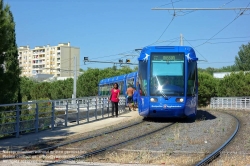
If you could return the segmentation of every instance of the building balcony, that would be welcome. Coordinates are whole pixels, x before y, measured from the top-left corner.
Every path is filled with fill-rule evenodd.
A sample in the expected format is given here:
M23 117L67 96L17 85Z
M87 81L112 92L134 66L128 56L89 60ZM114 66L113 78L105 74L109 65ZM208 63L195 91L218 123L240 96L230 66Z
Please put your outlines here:
M31 68L34 70L40 70L38 71L43 70L44 70L44 68Z

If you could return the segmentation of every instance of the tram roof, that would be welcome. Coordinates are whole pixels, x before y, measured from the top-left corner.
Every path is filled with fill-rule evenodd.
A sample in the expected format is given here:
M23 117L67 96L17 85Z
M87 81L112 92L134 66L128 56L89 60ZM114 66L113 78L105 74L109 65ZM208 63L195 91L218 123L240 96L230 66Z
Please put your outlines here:
M163 53L165 52L174 53L184 52L186 54L185 56L189 59L187 60L196 61L199 59L196 56L195 52L193 48L189 46L148 46L143 48L138 59L139 61L144 60L142 61L147 61L150 55L150 53L154 52Z
M127 75L127 74L124 75L116 76L109 78L108 78L101 80L99 84L103 84L112 83L118 82L124 80L125 80L125 79Z
M131 72L133 73L128 73L126 78L129 78L137 76L137 72Z
M126 74L124 75L123 75L112 77L110 81L112 82L116 82L124 80L126 78Z

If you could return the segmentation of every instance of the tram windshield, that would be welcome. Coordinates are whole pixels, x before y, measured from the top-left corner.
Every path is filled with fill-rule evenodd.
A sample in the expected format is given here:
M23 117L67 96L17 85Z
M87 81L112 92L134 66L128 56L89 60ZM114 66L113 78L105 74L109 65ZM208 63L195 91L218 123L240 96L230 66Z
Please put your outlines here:
M151 56L151 62L150 66L151 70L150 75L151 75L150 86L150 95L153 96L157 96L161 95L165 97L170 96L184 96L184 53L152 53Z

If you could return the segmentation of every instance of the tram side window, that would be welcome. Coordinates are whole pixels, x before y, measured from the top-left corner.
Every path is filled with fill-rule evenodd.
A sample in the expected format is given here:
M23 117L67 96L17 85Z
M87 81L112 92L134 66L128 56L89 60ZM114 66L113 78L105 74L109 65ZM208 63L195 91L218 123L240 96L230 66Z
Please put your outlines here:
M105 95L109 95L110 93L110 91L109 84L105 85L104 84L104 88L103 92L104 90L103 94Z
M103 85L102 88L102 95L107 95L105 93L106 89L106 85Z
M107 92L106 90L107 95L110 95L112 87L112 84L108 84L107 87Z
M104 95L104 86L102 85L98 88L101 88L99 89L100 93L100 96Z
M188 65L188 79L187 92L187 96L193 96L196 92L196 81L197 77L196 79L197 73L197 66L196 62L190 62Z
M124 82L119 82L118 85L119 83L120 95L123 95L123 91L124 87L122 86L124 86Z
M106 95L105 92L105 85L102 85L102 89L101 87L102 91L101 95Z
M139 81L139 88L141 96L146 96L147 94L147 81L148 83L147 78L147 63L142 61L139 61L139 69L138 73Z
M134 84L134 79L132 78L133 79L128 79L127 82L127 87L132 86L133 88Z

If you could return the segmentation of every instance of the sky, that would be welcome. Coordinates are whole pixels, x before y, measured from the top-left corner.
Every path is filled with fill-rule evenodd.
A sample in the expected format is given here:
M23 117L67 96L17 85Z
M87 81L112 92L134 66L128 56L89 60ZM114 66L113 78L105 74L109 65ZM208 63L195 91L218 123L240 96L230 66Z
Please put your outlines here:
M250 40L250 10L202 10L198 11L160 10L152 10L152 8L168 8L172 9L181 8L223 8L250 7L250 0L4 0L4 4L8 4L14 16L14 20L16 24L16 41L18 46L25 46L29 45L32 50L36 46L44 46L48 44L55 46L61 43L65 43L70 42L71 46L80 47L80 68L85 70L88 68L102 68L111 67L121 59L124 61L129 58L132 63L137 63L139 52L134 50L150 45L156 45L163 46L165 45L180 46L180 34L182 34L184 45L193 47L199 60L198 65L199 68L205 68L209 67L218 68L225 66L233 65L239 50L242 45L246 45ZM83 63L83 57L88 57L90 61L100 61ZM113 62L111 63L100 63L102 62Z

